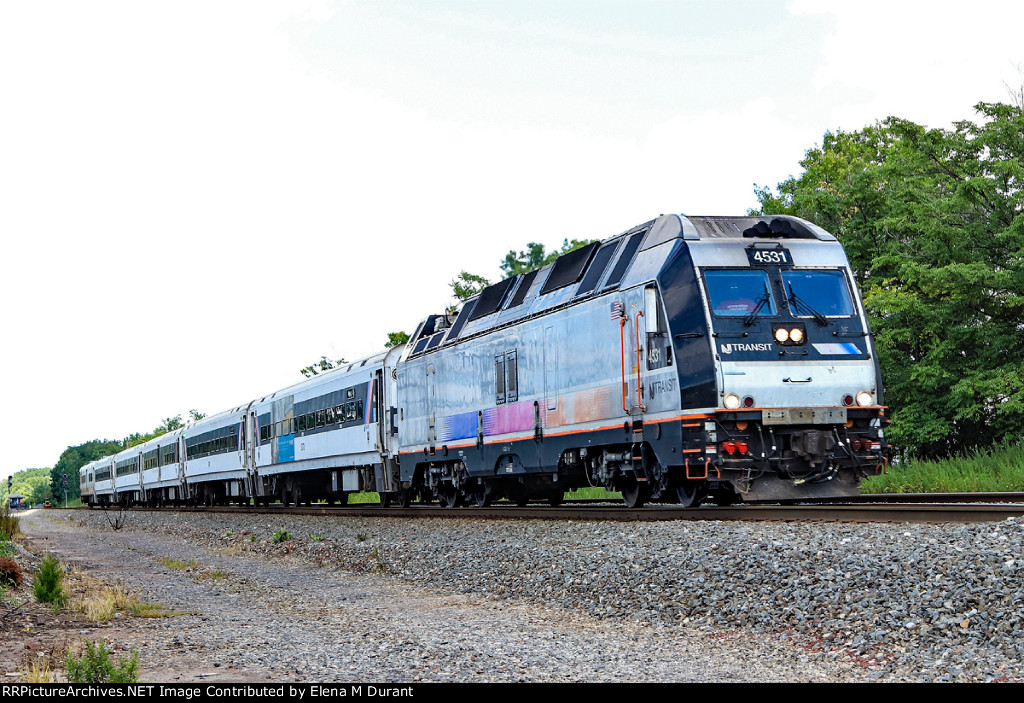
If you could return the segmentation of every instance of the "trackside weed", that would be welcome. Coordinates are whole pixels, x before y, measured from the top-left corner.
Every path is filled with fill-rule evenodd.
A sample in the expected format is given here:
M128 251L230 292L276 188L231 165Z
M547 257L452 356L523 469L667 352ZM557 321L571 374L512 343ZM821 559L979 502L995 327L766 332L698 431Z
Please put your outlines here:
M52 604L55 613L59 612L60 608L66 605L68 598L67 594L63 587L64 572L59 562L52 554L48 554L41 563L39 571L33 579L33 594L38 602Z
M110 657L111 653L102 640L96 645L90 642L86 642L86 648L80 659L76 657L73 651L69 649L67 658L64 663L68 676L68 681L72 683L135 683L138 678L138 650L132 652L131 658L123 657L115 664Z

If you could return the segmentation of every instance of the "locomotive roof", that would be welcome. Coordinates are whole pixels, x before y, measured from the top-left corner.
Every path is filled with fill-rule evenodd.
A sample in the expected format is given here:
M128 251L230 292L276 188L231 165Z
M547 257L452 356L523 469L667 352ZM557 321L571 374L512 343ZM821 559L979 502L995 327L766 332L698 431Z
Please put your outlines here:
M419 356L477 334L538 315L589 297L636 284L656 275L661 262L656 254L645 256L645 252L678 239L690 241L736 239L751 241L755 239L804 239L836 242L831 234L807 221L788 215L764 216L689 216L672 214L661 216L600 242L596 242L561 256L554 262L532 272L516 275L487 287L482 292L466 301L454 319L447 315L431 315L421 322L410 339L404 358Z

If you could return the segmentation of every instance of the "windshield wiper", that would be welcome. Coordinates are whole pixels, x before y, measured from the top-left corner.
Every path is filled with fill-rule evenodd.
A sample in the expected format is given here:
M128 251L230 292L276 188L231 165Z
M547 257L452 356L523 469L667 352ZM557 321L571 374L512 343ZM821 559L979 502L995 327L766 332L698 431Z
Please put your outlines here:
M828 321L826 317L816 310L809 304L805 301L797 296L793 290L792 283L788 282L789 294L788 300L795 313L797 307L801 307L811 315L820 326L828 326Z
M770 301L770 292L766 283L764 286L764 294L759 299L756 306L743 321L745 326L749 326L753 324L762 308Z

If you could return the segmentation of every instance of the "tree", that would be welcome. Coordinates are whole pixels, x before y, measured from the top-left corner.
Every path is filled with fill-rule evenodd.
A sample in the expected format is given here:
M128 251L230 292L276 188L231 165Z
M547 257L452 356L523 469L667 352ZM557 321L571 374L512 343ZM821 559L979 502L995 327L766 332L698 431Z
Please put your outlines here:
M321 360L301 369L300 372L305 377L310 378L321 373L335 368L348 362L343 358L333 361L326 356L322 356Z
M547 252L543 244L530 242L524 251L516 252L511 249L499 265L506 279L516 275L530 272L554 262L558 257L587 245L598 240L570 240L566 238L559 250ZM478 294L490 285L490 281L482 276L469 273L463 270L456 279L450 283L455 298L460 301L464 301Z
M457 300L464 301L478 294L491 284L489 280L481 276L469 273L463 270L460 273L457 278L450 283L454 296Z
M951 130L926 128L894 117L856 132L826 133L822 146L809 150L801 163L805 173L779 183L775 190L754 187L761 207L752 214L794 214L815 222L838 236L845 247L861 288L876 340L892 421L890 440L910 453L932 457L1018 440L1024 435L1024 234L1024 110L1021 106L983 103L975 106L982 122L959 121Z
M403 345L407 343L409 339L409 335L402 331L394 332L388 333L388 341L385 345L385 348L389 349L394 347Z
M61 455L54 467L50 471L50 486L54 497L62 498L64 494L64 476L67 475L67 494L70 499L80 497L79 474L79 469L86 464L106 456L115 454L123 450L125 446L122 442L109 440L101 440L97 439L78 445L68 447Z
M161 423L154 431L158 435L160 435L179 429L184 426L181 414L175 415L177 416L165 418ZM200 413L200 417L205 416ZM193 413L198 412L193 410Z
M13 493L22 495L26 497L25 502L32 506L54 498L50 486L50 468L34 468L19 471L13 474Z
M587 245L598 240L591 240L587 239L581 240L574 239L570 240L565 238L561 248L547 253L543 244L532 242L527 245L527 249L517 254L514 250L509 252L501 263L500 266L506 278L519 274L530 272L554 262L558 257Z

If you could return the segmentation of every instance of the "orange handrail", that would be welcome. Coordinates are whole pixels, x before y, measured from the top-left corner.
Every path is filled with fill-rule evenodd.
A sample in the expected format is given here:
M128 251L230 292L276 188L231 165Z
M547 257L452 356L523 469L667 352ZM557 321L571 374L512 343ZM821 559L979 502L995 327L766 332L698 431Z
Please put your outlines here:
M639 318L644 314L642 310L638 310L636 317L636 364L637 386L638 406L641 411L645 411L645 408L642 403L642 388L640 375L641 361L640 356L641 350L639 324Z
M627 406L627 395L628 391L625 374L625 362L624 339L624 327L628 318L624 316L620 318L620 337L621 359L622 385L622 403L623 409L626 413L630 412Z

